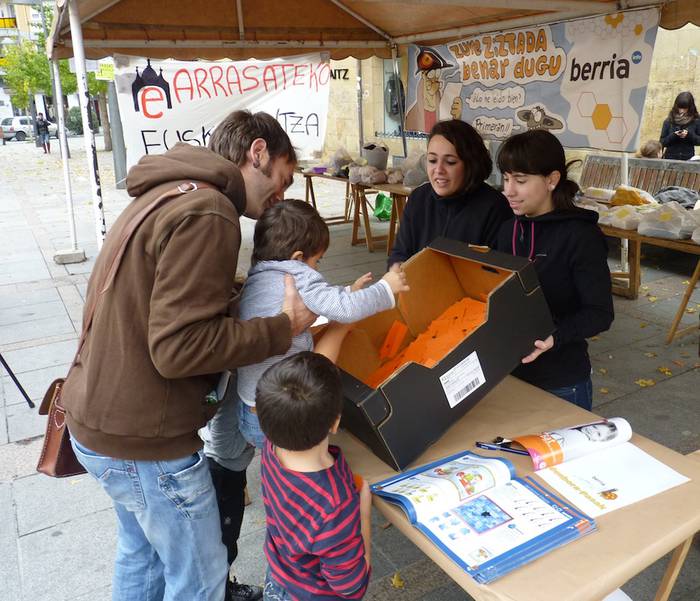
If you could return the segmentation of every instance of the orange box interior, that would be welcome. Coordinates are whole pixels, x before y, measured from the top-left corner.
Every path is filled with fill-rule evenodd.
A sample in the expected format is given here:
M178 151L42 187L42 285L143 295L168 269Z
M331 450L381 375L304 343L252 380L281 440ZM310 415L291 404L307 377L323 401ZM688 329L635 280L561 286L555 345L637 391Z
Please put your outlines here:
M377 388L397 373L405 365L413 362L432 368L488 319L488 297L514 272L471 259L467 259L426 248L403 264L411 291L399 295L396 307L358 322L345 339L337 363L344 370L373 388Z

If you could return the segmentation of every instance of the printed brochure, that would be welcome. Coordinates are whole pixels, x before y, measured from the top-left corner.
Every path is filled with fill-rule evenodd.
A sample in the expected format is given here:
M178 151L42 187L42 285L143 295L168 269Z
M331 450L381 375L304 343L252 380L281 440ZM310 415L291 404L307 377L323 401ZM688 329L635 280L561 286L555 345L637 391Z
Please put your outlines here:
M504 458L489 458L465 451L372 485L371 492L403 507L410 521L479 583L486 584L560 546L596 530L594 521L529 478L517 479L512 464Z
M629 442L632 432L630 425L625 419L616 417L534 435L520 436L500 444L509 444L512 449L524 448L531 457L538 476L588 515L596 517L660 493L688 481L688 479Z

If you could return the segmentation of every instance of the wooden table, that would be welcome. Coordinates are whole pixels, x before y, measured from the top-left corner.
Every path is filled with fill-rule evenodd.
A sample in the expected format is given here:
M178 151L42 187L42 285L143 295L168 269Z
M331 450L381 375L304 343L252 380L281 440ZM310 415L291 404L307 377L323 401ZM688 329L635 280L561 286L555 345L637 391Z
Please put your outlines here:
M369 252L373 252L375 244L386 241L387 255L389 255L393 246L396 233L407 198L413 189L401 184L378 184L370 185L358 183L352 185L354 201L353 226L351 244L353 245L366 243ZM369 211L366 194L369 190L388 193L392 201L392 209L388 234L377 236L372 234ZM358 237L361 218L365 234L363 238Z
M625 230L603 225L599 225L604 235L629 240L628 256L629 272L615 272L611 274L613 278L613 293L632 299L637 299L641 280L641 271L640 264L642 243L671 249L699 256L696 266L687 286L685 293L672 324L666 340L667 343L673 342L674 337L679 337L697 330L699 326L692 326L678 330L679 325L693 291L700 278L700 246L689 240L673 240L644 236L633 230ZM627 281L625 285L616 284L615 279Z
M666 601L687 554L694 534L700 530L700 463L635 434L632 442L670 467L690 478L690 482L630 506L597 517L598 532L564 546L488 585L479 585L413 526L399 507L375 496L372 500L376 508L477 601L599 601L657 560L673 550L673 554L654 601ZM493 390L417 460L414 465L421 465L465 449L474 449L474 441L491 439L498 435L509 437L583 423L594 418L593 414L509 376ZM342 431L331 440L341 447L352 469L373 483L394 475L394 471L349 433ZM530 458L507 454L521 477L533 474ZM476 450L480 453L499 457L503 454Z
M312 204L312 206L318 210L315 193L313 186L313 179L316 178L343 182L345 186L344 214L340 215L336 215L328 217L324 217L324 221L329 225L333 225L350 223L352 210L353 196L348 178L339 177L323 173L317 173L303 170L302 174L305 179L305 201Z

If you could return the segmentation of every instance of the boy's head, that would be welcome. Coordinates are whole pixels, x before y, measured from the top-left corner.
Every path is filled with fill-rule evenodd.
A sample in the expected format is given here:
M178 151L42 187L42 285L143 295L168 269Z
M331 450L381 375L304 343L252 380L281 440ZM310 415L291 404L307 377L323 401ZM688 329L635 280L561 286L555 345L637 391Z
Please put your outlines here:
M268 440L275 446L292 451L302 451L310 449L323 441L336 424L342 411L342 390L338 369L326 356L310 352L301 352L276 363L265 372L257 384L256 395L256 408L260 426Z
M329 243L329 230L327 225L312 205L298 199L288 199L266 209L256 223L254 235L254 248L251 262L253 266L261 261L278 261L298 258L306 262L327 250ZM293 257L297 253L301 254Z

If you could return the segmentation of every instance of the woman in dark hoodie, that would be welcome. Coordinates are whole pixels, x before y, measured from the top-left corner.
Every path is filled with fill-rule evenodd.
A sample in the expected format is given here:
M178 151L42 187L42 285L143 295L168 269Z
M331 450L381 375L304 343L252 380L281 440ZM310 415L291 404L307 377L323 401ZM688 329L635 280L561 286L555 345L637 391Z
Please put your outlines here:
M668 117L663 123L660 141L665 150L663 155L665 159L688 160L694 156L694 145L700 145L700 118L692 94L686 91L678 94Z
M579 186L568 178L564 150L557 138L546 130L533 130L511 137L501 147L497 161L504 178L504 192L514 214L513 218L500 228L496 249L527 258L533 263L555 324L555 332L544 340L537 340L532 351L512 374L588 410L592 407L591 368L586 339L608 329L614 319L610 273L607 262L607 247L604 236L597 225L598 213L576 207L572 201Z
M504 196L483 181L491 174L492 161L481 137L473 127L459 119L439 122L433 126L428 139L427 158L427 173L430 181L413 190L410 196L401 220L397 238L388 262L389 267L396 263L403 262L441 236L477 245L493 246L500 225L512 216Z

